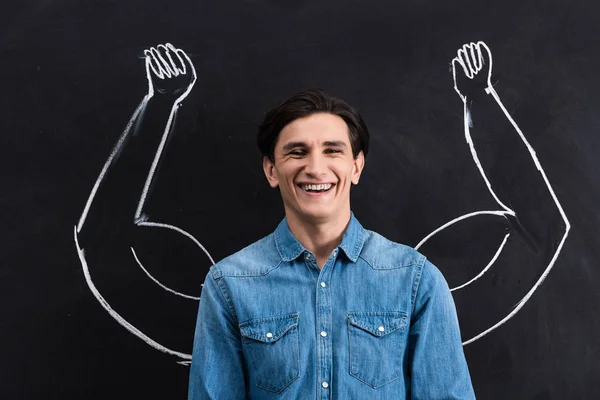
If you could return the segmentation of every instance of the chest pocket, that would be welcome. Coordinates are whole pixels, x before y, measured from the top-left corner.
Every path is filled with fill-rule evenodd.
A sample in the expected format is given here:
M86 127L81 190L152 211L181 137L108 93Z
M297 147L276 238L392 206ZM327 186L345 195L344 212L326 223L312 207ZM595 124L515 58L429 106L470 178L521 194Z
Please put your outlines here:
M374 388L382 386L396 379L402 375L402 362L406 340L408 320L405 313L393 311L385 312L353 312L347 314L348 322L349 346L349 370L351 375L362 382Z
M249 373L251 377L255 378L258 386L266 390L279 393L300 376L299 338L298 329L299 313L291 314L254 319L240 324L240 331L243 338L244 351L249 359L252 369Z

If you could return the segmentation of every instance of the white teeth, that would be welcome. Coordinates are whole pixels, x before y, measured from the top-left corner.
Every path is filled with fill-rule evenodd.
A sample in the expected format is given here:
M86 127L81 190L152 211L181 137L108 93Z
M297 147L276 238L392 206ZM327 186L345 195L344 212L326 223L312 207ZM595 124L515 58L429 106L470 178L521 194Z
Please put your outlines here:
M305 184L306 185L302 185L303 190L319 191L328 190L332 187L332 184L321 184L317 185Z

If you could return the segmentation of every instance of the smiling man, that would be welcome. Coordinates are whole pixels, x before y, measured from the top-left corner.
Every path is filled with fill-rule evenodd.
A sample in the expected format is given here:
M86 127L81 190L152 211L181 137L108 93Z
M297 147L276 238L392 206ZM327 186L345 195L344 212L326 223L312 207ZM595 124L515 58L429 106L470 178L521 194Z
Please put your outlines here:
M269 184L280 191L286 216L272 234L214 265L207 275L201 295L190 375L189 399L470 399L475 398L463 352L454 303L444 277L424 256L409 247L389 241L377 233L364 229L350 210L350 186L358 184L368 151L369 133L359 113L344 101L331 97L319 90L307 90L296 94L269 112L259 130L258 144L263 156L263 168Z

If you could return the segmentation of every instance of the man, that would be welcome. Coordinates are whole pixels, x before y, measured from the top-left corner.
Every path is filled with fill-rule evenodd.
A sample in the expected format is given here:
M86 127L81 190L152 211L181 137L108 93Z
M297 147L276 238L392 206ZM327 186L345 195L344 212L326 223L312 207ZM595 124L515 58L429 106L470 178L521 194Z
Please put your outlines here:
M418 252L409 247L391 242L378 234L364 229L350 210L350 187L358 184L368 151L369 133L359 113L349 105L318 90L307 90L296 94L268 113L259 131L258 144L263 155L263 168L270 186L280 189L286 216L272 234L214 265L207 275L201 295L190 375L189 398L194 399L473 399L474 395L462 347L454 303L447 285L440 272Z

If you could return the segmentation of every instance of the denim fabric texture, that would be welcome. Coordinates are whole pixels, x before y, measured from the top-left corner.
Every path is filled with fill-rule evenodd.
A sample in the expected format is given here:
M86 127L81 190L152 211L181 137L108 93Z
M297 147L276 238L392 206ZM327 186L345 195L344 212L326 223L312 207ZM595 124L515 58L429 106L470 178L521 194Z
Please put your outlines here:
M333 252L322 269L317 266L315 256L296 240L284 219L272 234L214 265L206 277L201 296L195 336L189 386L189 400L220 399L369 399L475 399L463 351L454 302L446 282L439 270L414 249L388 240L377 233L364 229L353 214L340 244Z

